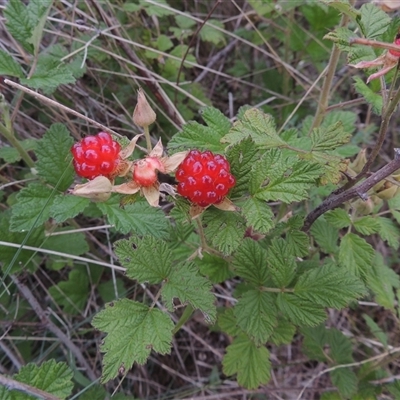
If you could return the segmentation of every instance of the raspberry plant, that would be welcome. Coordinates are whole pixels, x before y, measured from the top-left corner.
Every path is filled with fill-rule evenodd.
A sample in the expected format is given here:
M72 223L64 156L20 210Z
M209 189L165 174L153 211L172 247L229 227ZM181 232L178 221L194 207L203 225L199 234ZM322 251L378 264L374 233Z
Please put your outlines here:
M115 119L118 129L78 113L62 92L89 77L97 79L87 64L105 62L98 37L111 31L115 39L121 32L97 2L88 2L107 26L99 32L84 24L71 45L49 42L45 34L48 25L60 22L51 1L10 1L4 9L8 34L23 49L24 59L0 49L0 73L14 79L5 80L6 94L2 98L0 132L5 141L0 154L19 189L14 191L5 183L2 187L3 208L0 219L2 282L0 314L8 335L21 338L26 332L18 326L27 318L62 344L64 352L44 341L39 352L20 341L10 349L5 343L3 360L9 359L18 372L0 375L0 399L60 398L103 399L122 388L115 398L130 399L129 383L137 366L176 358L176 343L184 332L195 332L196 341L211 348L205 338L217 333L227 339L213 374L206 383L210 388L232 378L249 391L262 387L268 393L273 371L280 369L281 348L297 344L308 364L318 363L323 367L302 384L295 396L302 398L317 378L329 376L322 399L377 398L382 395L399 396L400 388L394 380L397 368L391 364L400 350L389 325L376 320L372 307L381 307L391 324L398 328L397 299L400 287L398 264L400 205L400 151L388 146L391 126L400 98L397 75L399 21L371 3L355 8L350 1L325 1L299 7L314 34L310 47L299 47L303 31L296 31L287 46L307 52L324 39L327 46L334 41L317 102L301 97L295 108L243 105L232 119L210 104L197 84L175 93L155 82L149 66L161 55L168 60L158 63L158 71L168 82L179 81L197 62L188 45L176 45L165 33L147 40L142 60L121 41L130 68L145 78L150 103L141 89L132 119ZM229 35L219 21L211 19L194 31L195 20L164 2L141 1L123 4L121 21L141 12L156 19L170 18L174 23L169 32L176 43L186 39L188 30L203 43L221 46L228 36L252 46L244 31ZM368 76L369 87L362 75L347 76L359 104L381 117L377 128L373 125L356 133L356 113L341 109L354 103L354 98L344 105L338 101L333 80L343 52L347 56L344 69L381 67ZM78 121L51 122L50 114L39 114L46 128L40 139L21 139L22 129L15 117L26 108L27 97L39 108L60 109L87 123L92 134L76 128ZM281 88L286 102L292 76L311 87L315 84L286 61ZM260 17L268 16L282 22L294 8L277 13L268 2L249 2ZM89 232L101 220L113 249ZM350 318L361 311L362 321L341 329L335 317ZM121 81L122 111L132 106L133 89L126 92ZM317 49L309 54L318 70L326 60ZM370 333L361 342L354 339L361 327ZM25 366L17 358L33 353L37 355ZM231 66L232 75L245 67L238 61ZM107 59L118 71L118 80L127 64L116 65ZM282 32L273 32L272 38L280 42ZM172 107L172 97L183 107ZM113 98L107 90L100 97ZM78 340L68 334L73 328ZM195 111L201 109L201 121ZM393 157L383 155L383 148Z

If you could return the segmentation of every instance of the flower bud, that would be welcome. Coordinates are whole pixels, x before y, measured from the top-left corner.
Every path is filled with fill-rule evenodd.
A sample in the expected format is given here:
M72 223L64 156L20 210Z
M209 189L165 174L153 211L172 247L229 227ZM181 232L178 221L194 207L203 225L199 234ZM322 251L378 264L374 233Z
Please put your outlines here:
M349 166L351 170L358 174L359 173L360 173L367 161L366 154L366 149L361 149L357 156L354 160L355 161L351 162Z
M155 113L148 102L145 96L144 91L140 88L138 92L138 101L133 113L133 121L137 126L142 127L148 126L155 122L156 118L156 114Z
M112 184L109 179L103 176L99 176L94 179L84 184L76 185L71 192L71 194L82 197L88 198L93 201L100 202L108 200L111 196Z

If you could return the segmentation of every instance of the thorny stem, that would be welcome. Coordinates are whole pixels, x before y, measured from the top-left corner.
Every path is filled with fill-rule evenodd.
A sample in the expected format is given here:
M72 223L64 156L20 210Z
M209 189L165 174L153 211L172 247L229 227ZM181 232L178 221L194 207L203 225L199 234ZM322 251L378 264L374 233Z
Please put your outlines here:
M316 114L310 132L315 128L319 127L322 121L325 116L329 101L330 93L331 88L333 79L335 74L341 51L335 44L332 49L331 55L328 64L327 69L327 73L324 80L319 100ZM347 15L343 15L341 20L340 27L344 27L349 23L349 18Z
M0 124L0 134L17 150L21 157L30 168L34 168L35 164L34 162L28 153L22 146L18 139L15 136L9 112L9 108L5 101L4 97L1 94L0 99L0 113L2 114L5 125Z
M326 200L310 213L306 217L302 230L308 232L315 220L324 213L337 207L343 203L352 199L358 196L362 199L366 200L368 191L379 182L387 177L400 168L400 148L395 148L395 159L373 174L360 184L338 194L329 196Z

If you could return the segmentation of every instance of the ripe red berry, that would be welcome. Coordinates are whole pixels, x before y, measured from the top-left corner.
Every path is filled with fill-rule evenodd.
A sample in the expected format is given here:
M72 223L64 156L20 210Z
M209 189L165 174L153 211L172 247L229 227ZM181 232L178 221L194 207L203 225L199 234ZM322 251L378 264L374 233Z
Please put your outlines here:
M79 176L90 179L93 179L98 176L104 176L110 179L114 177L120 162L119 153L121 148L119 143L113 140L111 135L106 132L101 132L94 136L88 136L73 145L71 149L73 156L73 164L76 172Z
M177 189L178 193L183 196L188 198L192 202L202 207L206 207L212 204L217 204L221 202L228 192L235 184L236 180L230 172L230 165L224 156L218 154L214 155L211 151L200 152L199 150L191 150L188 154L179 167L175 175L176 179L179 183Z

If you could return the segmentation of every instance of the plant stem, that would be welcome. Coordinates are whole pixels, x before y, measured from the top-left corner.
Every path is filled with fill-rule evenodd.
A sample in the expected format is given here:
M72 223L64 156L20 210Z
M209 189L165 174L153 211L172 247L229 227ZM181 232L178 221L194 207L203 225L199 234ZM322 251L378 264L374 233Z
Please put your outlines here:
M292 288L277 288L261 287L260 289L265 292L280 293L293 293L294 291L294 289Z
M2 95L0 98L0 110L2 114L5 125L0 124L0 134L17 150L21 157L30 168L34 168L35 164L34 162L28 153L22 146L18 139L15 136L9 112L9 108L5 101L4 97Z
M193 313L194 309L193 308L190 304L188 304L185 309L183 313L172 331L173 334L176 334L180 329L189 319Z
M316 114L310 131L320 126L327 111L332 83L336 69L339 59L341 50L334 44L332 50L328 64L327 73L324 79L322 89L319 100ZM349 17L347 15L343 15L341 20L340 27L343 27L347 25L349 21Z
M148 153L150 153L152 150L151 138L150 136L149 127L148 125L143 127L144 131L144 133L146 140L146 145Z

